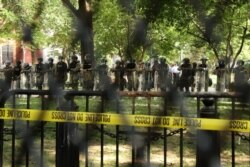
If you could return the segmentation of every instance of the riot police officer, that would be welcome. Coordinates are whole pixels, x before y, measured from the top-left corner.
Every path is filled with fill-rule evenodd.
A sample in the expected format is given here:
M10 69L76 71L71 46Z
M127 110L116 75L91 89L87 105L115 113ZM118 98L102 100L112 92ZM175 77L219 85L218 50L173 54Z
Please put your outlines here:
M43 58L39 57L37 60L38 62L35 66L36 82L36 87L40 90L42 90L44 81L45 67L45 65L43 63Z
M208 91L209 81L208 69L207 62L208 59L204 57L202 58L201 59L201 64L198 65L198 80L197 91L202 91L200 90L204 89L204 91Z
M225 62L223 59L221 59L218 61L218 65L215 69L215 74L217 75L217 79L216 90L217 91L223 92L225 90L226 80L226 72L227 74Z
M102 59L101 60L101 64L97 67L98 77L99 82L98 83L98 89L100 90L104 90L110 85L111 81L110 77L108 76L108 72L109 68L108 70L107 60L104 58Z
M130 59L126 65L126 68L125 66L128 82L128 90L130 91L134 90L135 92L137 89L137 84L136 69L136 64L134 59Z
M20 85L21 75L22 67L21 62L19 59L16 63L16 64L13 69L13 81L15 81L15 87L16 89L20 89Z
M4 72L5 82L6 86L5 84L7 90L8 90L12 87L11 86L13 75L13 66L12 68L11 63L8 59L5 63L6 65L3 69L2 71Z
M83 89L89 90L93 90L94 86L94 71L92 66L92 62L91 58L89 54L88 54L84 56L86 57L85 58L83 63L82 78L82 83Z
M55 69L54 60L53 58L49 58L48 61L47 68L46 68L48 79L48 85L49 89L53 87L51 86L54 86L55 82L55 77L54 79L55 75Z
M236 87L246 84L249 78L247 71L247 70L244 66L244 62L243 60L239 60L237 61L237 65L234 69L234 78L235 86L238 86Z
M207 68L207 61L208 59L204 57L200 59L201 63L197 66L200 68Z
M69 70L70 78L70 83L73 90L78 90L79 75L80 73L81 66L76 55L73 55L71 58L71 63L70 61L68 72Z
M126 81L124 77L125 71L124 65L122 61L118 60L114 63L116 63L115 66L115 67L113 70L112 68L112 72L114 72L115 79L114 82L115 86L121 91L123 91L125 87L126 83Z
M143 82L144 80L142 90L145 91L150 91L152 87L153 83L152 75L152 71L150 65L151 65L150 62L146 62L144 65L143 72L144 76L143 74Z
M159 63L157 71L158 71L158 84L161 91L166 91L168 86L169 86L169 68L167 63L166 65L166 59L162 57L161 59L160 57L160 63Z
M184 87L186 92L189 92L189 87L191 86L192 82L192 74L193 76L192 66L190 62L190 59L189 58L185 58L184 57L183 62L180 66L179 69L181 72L180 80L179 81L179 85L178 83L180 90L180 91L184 91Z
M64 86L67 79L67 69L68 69L67 65L63 60L63 56L59 56L58 60L59 58L59 60L56 65L55 72L55 76L57 85L61 88L64 89Z
M31 87L31 82L32 68L28 63L24 63L22 70L22 73L24 73L25 79L25 85L24 85L26 89L30 89Z

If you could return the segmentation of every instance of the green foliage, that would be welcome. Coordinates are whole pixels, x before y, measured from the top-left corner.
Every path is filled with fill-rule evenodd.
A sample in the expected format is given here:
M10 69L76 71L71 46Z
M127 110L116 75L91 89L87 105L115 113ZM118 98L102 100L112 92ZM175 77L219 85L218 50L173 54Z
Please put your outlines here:
M12 1L6 1L6 5L3 5L3 9L0 12L1 19L4 20L4 24L1 25L1 37L10 37L20 41L22 40L24 27L27 26L31 29L31 35L33 40L32 43L35 46L45 47L50 45L62 47L62 48L69 43L71 35L71 17L68 12L63 6L60 0L53 1L49 0L43 1L39 0L35 0L29 1L21 0L16 2Z
M94 18L94 33L95 49L97 54L106 55L113 52L120 55L122 57L124 57L125 47L127 43L128 35L128 26L131 26L131 20L132 18L128 15L124 14L121 10L121 9L117 4L115 0L106 0L100 2L100 6L102 6Z
M0 36L3 38L13 38L13 33L9 33L13 31L13 27L16 26L16 22L18 19L14 12L13 12L9 10L8 11L9 6L6 6L6 8L2 8L0 11Z
M248 49L249 41L249 0L240 1L214 0L203 1L199 0L182 0L178 1L154 0L94 0L90 1L93 12L93 25L95 53L97 57L105 56L109 54L119 54L122 58L127 59L131 56L139 61L155 55L165 56L170 61L174 61L179 60L180 50L184 51L184 55L192 57L194 54L198 57L205 54L215 60L221 58L226 58L231 62L240 57L244 58L249 56ZM22 0L2 0L0 14L0 34L2 38L14 38L18 40L22 40L24 26L28 26L32 34L33 44L38 47L44 47L48 46L59 47L69 50L71 48L72 38L76 30L76 20L73 13L64 6L61 0L34 0L30 1ZM79 6L80 2L86 1L73 0L65 2L70 2L76 10Z
M189 4L192 10L189 10L188 16L189 16L191 21L188 24L188 33L194 36L194 46L199 47L203 47L207 50L213 50L213 56L215 56L219 59L225 57L231 62L234 59L238 57L241 52L241 47L243 47L244 43L242 36L244 35L243 26L249 32L247 23L248 17L249 17L247 13L249 8L249 4L245 1L238 2L230 1L214 1L190 1Z
M165 24L162 22L157 22L153 24L152 23L151 29L149 35L152 42L152 44L151 48L157 52L155 53L150 53L152 57L153 56L160 55L166 57L168 61L178 58L176 54L177 53L173 51L176 49L178 50L182 48L177 48L176 43L182 41L183 35L181 36L179 32L174 29L176 28L172 27L169 27Z
M42 20L43 20L42 29L44 34L42 38L45 42L46 45L49 45L63 48L68 46L69 47L71 41L72 33L72 17L69 13L67 9L62 5L61 1L48 1L50 2L46 3L45 10L41 16ZM60 11L60 13L57 12Z

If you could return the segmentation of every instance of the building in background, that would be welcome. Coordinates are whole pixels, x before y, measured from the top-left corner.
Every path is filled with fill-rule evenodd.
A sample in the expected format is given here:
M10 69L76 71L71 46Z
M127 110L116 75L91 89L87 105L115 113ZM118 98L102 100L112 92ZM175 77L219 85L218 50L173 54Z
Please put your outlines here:
M37 58L43 56L43 51L42 49L38 49L33 51L27 46L22 45L22 43L18 42L17 42L14 40L1 40L0 43L0 68L2 68L7 60L8 60L13 64L18 60L19 60L23 63L27 63L31 64L35 63Z

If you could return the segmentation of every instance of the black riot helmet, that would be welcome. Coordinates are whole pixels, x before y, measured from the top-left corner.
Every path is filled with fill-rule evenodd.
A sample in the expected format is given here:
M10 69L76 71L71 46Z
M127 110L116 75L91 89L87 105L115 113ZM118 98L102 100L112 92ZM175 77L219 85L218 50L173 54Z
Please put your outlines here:
M160 59L160 63L163 64L167 63L166 62L166 58L162 57Z
M19 60L17 60L16 64L19 65L21 65L21 61Z
M102 64L106 64L107 63L107 59L106 58L102 58L101 61Z
M205 64L206 63L208 59L205 57L203 57L199 60L201 60L201 62Z
M184 58L183 61L184 64L189 64L190 63L190 59L188 58Z
M75 55L74 55L70 58L74 61L78 60L78 57Z
M225 61L222 59L221 58L218 62L218 64L220 68L224 68L225 66Z
M244 65L244 61L242 60L238 60L237 63L238 66L243 66Z
M44 60L42 59L44 58L41 57L37 58L38 63L39 62L42 62Z

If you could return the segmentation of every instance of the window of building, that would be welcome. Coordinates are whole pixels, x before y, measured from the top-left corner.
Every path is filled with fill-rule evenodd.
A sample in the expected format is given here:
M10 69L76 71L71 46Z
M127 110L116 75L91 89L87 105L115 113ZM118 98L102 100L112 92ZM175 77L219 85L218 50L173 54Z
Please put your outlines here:
M2 48L2 52L1 63L4 64L8 59L12 64L13 58L13 46L9 44L5 45L3 45Z

